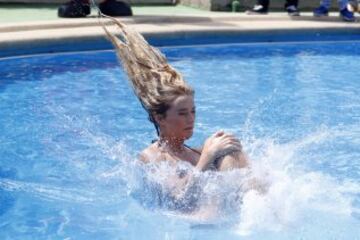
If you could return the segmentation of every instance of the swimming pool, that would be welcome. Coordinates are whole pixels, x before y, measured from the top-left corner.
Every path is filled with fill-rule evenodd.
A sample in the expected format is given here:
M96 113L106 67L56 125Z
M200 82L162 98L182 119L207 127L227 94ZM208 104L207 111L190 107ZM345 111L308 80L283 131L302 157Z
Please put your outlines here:
M0 70L2 78L0 84L0 239L262 239L360 239L360 84L358 73L360 66L360 41L324 42L232 44L161 48L172 64L183 73L196 90L197 120L195 133L189 145L200 145L208 135L219 129L231 131L240 137L258 173L269 180L270 190L264 197L249 192L243 198L234 214L223 213L221 222L202 224L159 209L143 207L134 193L139 181L134 159L137 153L155 138L155 132L128 85L112 51L83 52L0 59ZM208 185L213 194L231 198L230 186L237 178L229 173L222 176L222 187L211 181Z

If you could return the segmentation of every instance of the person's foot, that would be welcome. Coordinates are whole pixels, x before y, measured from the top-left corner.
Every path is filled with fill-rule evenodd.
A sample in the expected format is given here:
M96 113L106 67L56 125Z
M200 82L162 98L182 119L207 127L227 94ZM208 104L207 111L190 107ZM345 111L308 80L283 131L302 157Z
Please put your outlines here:
M286 6L286 10L289 16L300 16L300 12L296 6L295 5L291 5L287 7Z
M80 0L72 0L62 5L58 8L58 15L59 17L68 18L72 18L85 17L90 14L90 4Z
M99 7L102 13L106 15L113 16L130 16L134 15L132 13L131 6L127 3L121 1L111 0L107 0L99 4Z
M267 10L264 6L260 5L255 5L252 9L247 11L246 13L249 15L267 14L268 12L268 8Z
M340 13L340 17L343 21L350 22L354 22L356 20L353 12L351 12L346 8L345 8L341 10Z
M321 6L315 9L314 8L313 14L315 17L319 17L328 16L329 12L327 8L326 7L321 5Z

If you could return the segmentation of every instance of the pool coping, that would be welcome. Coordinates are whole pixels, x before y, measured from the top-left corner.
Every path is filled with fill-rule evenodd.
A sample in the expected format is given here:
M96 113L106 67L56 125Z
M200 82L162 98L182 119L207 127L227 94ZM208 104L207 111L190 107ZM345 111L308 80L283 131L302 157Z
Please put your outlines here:
M311 13L302 13L301 17L292 18L283 13L276 13L260 16L252 16L236 13L210 13L206 15L177 15L173 16L165 15L146 15L121 18L122 21L142 33L153 44L157 46L191 44L204 44L218 42L267 42L278 41L331 40L328 35L337 33L337 40L346 40L349 35L360 40L360 22L350 23L343 22L334 14L326 18L314 18ZM58 52L112 49L106 38L97 18L86 18L84 19L65 19L24 23L0 24L0 57ZM293 37L302 33L302 38ZM195 41L186 42L191 38L195 38ZM211 40L205 41L205 37Z

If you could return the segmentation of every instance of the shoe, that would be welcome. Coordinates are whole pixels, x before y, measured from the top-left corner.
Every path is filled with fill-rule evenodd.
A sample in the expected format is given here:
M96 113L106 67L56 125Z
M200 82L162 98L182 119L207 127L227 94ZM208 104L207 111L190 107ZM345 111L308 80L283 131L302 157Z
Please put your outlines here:
M345 8L341 10L340 13L340 17L343 21L350 22L354 22L356 20L354 16L354 13L350 12L347 8Z
M268 12L268 8L267 10L264 6L260 5L255 5L253 8L253 9L247 11L246 13L249 15L267 14Z
M121 1L111 0L106 0L106 1L99 4L100 11L104 14L106 15L113 16L131 16L133 15L131 7L129 4Z
M291 6L286 7L286 11L287 11L289 16L300 16L300 12L296 6L294 5L289 5Z
M58 16L64 18L72 18L85 17L90 14L90 5L87 3L85 3L80 0L70 0L72 1L66 3L62 5L58 8Z
M315 9L314 9L313 13L314 17L319 17L328 16L329 14L329 13L328 9L324 6L321 5L321 6Z

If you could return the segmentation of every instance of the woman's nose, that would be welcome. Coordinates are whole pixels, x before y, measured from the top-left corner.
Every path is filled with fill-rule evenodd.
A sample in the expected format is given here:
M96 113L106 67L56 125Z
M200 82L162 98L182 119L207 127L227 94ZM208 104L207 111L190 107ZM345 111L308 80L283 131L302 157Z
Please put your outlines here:
M187 118L187 122L189 123L193 123L195 120L195 114L189 114Z

